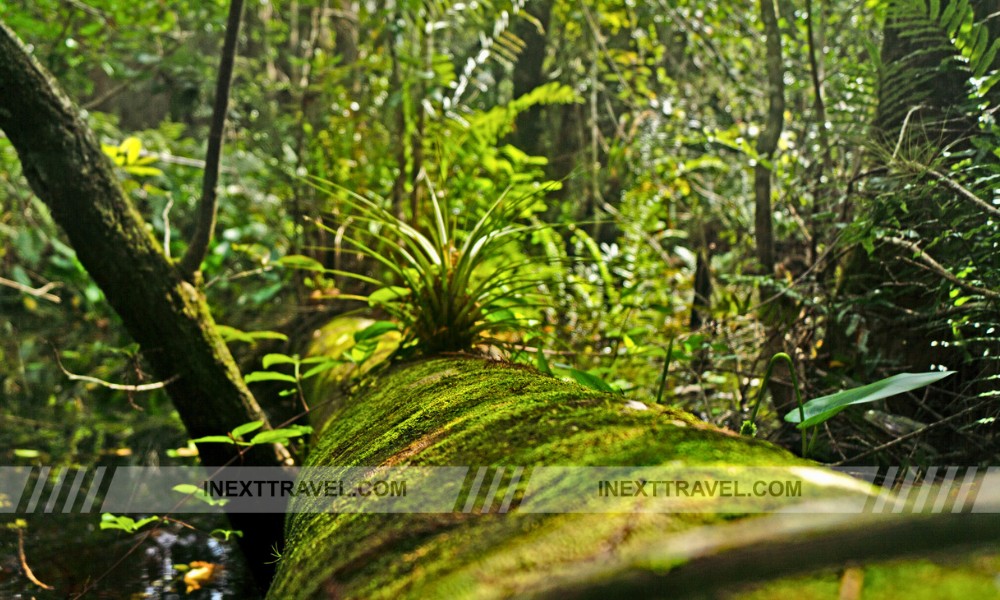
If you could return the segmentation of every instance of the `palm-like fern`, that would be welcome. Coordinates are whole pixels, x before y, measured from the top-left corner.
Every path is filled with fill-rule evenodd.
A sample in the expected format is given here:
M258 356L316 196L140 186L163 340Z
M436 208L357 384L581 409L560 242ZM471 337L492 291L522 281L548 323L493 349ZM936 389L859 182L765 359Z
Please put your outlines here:
M975 11L969 0L894 0L889 4L885 30L885 41L881 63L881 79L878 121L884 130L917 125L913 114L921 111L922 126L935 122L939 125L951 119L968 122L969 113L997 81L997 73L990 73L1000 46L1000 39L991 39L987 23L977 21Z

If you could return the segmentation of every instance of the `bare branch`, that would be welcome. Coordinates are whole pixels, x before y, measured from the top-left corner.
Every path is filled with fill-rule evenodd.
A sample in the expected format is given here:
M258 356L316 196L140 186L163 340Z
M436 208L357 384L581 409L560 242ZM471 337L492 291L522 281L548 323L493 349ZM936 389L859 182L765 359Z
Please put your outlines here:
M865 451L850 458L835 462L828 465L833 467L842 466L848 463L852 463L868 456L881 452L904 442L922 435L928 431L951 422L960 417L980 409L987 405L989 401L976 404L956 413L929 424L921 428L891 440L878 446L873 447Z
M243 6L243 0L231 0L225 36L218 74L213 112L207 147L201 199L197 226L193 238L179 266L182 277L190 281L198 270L207 252L215 227L218 200L217 195L217 187L222 148L222 141L226 120L236 49Z
M916 243L896 237L887 237L883 240L893 245L913 252L919 260L920 265L937 274L943 278L969 292L983 295L992 299L1000 299L1000 292L976 286L964 281L953 274L919 247Z
M41 287L36 289L6 278L0 276L0 285L12 288L37 298L41 298L57 304L61 302L60 297L48 293L48 291L61 285L61 283L55 282L50 282Z
M994 216L1000 218L1000 209L996 208L980 198L970 190L948 176L933 169L926 170L931 176L945 184L948 188L957 193L961 197Z
M163 381L153 383L137 385L119 384L108 382L95 377L75 374L67 370L63 365L57 351L54 351L57 364L62 371L69 379L79 381L94 383L111 390L131 392L146 392L164 388L168 385L179 379L179 375L175 375Z
M34 574L27 563L24 547L24 540L23 529L17 527L18 543L18 556L22 570L26 578L36 585L46 590L54 590L55 588L40 581Z

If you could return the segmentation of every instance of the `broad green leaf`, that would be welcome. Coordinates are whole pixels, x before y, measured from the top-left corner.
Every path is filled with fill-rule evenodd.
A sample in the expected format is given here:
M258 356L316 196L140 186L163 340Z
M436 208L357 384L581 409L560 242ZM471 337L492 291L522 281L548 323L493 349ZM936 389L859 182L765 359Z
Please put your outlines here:
M232 536L243 538L243 532L239 530L213 529L210 534L213 538L220 539L223 541L229 541Z
M242 331L233 327L222 325L216 325L216 330L225 342L231 342L235 341L242 342L252 342L252 338Z
M370 305L393 302L410 294L410 289L398 286L388 286L377 290L368 296Z
M231 433L233 437L239 438L248 433L257 430L263 426L263 420L258 420L256 421L248 422L233 429Z
M378 346L377 340L372 340L368 339L358 343L349 350L348 358L354 363L359 365L363 363L373 356Z
M216 330L225 342L240 342L251 343L258 339L274 339L283 341L287 341L287 336L278 332L270 331L261 331L245 332L236 328L224 325L216 325Z
M928 385L951 375L955 371L942 371L938 372L914 373L901 373L870 384L814 399L804 403L803 407L805 419L800 423L800 412L797 407L785 415L785 422L798 423L797 428L802 429L821 424L847 407L853 405L866 403L889 397Z
M327 361L319 364L307 370L301 375L301 379L305 380L317 374L335 367L344 363L339 360L327 360Z
M155 516L147 517L135 522L131 517L116 515L109 513L103 513L101 518L100 529L104 530L111 529L117 529L122 530L128 533L133 533L140 529L146 525L159 521L161 517Z
M551 369L546 358L543 350L539 348L536 354L536 368L541 372L545 374L550 376L553 374Z
M283 381L291 383L297 383L297 379L293 376L272 371L256 371L245 376L245 383L251 383L263 381Z
M162 175L163 171L154 167L134 165L124 167L124 170L128 173L135 176L145 176L152 177Z
M616 390L601 378L588 372L570 368L568 372L571 378L583 385L599 391L614 393Z
M13 451L15 456L21 458L36 458L40 456L40 452L38 450L30 449L26 449L18 448Z
M288 340L287 336L279 332L263 330L265 331L259 331L245 332L251 340L264 339L271 339L283 341L287 341Z

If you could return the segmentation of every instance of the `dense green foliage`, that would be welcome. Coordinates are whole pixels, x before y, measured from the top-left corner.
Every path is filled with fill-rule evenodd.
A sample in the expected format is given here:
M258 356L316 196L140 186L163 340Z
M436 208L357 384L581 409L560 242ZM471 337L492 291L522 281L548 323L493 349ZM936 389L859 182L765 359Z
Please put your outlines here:
M667 396L717 423L739 426L771 354L788 351L797 366L806 399L904 370L963 369L966 378L920 405L895 400L871 418L838 419L823 446L842 460L880 443L896 418L930 425L960 408L969 412L926 436L918 462L926 464L958 438L975 437L976 461L991 456L996 294L992 186L995 157L992 107L996 37L973 3L821 4L811 13L779 5L788 109L771 170L777 265L773 274L757 269L753 245L753 167L761 160L753 144L764 122L761 27L753 2L739 8L694 0L674 3L601 3L583 8L560 2L412 3L263 3L248 10L237 70L224 169L219 233L205 267L208 293L218 321L242 330L296 328L309 312L349 308L346 299L404 282L414 271L372 259L357 243L402 244L372 221L373 210L423 236L439 235L434 206L469 224L501 198L532 199L521 244L491 251L482 268L540 265L510 281L500 276L458 316L476 330L485 312L520 329L502 340L529 349L514 358L605 382L623 391L656 389L665 363ZM5 18L81 104L122 169L122 182L173 257L182 255L194 222L204 132L226 3L128 6L105 0L85 4L5 2ZM64 300L5 286L5 394L13 401L84 399L85 389L51 368L52 344L72 371L125 383L142 383L142 363L45 212L19 179L17 158L3 145L3 272L6 279ZM550 307L516 315L503 294L535 279ZM780 385L769 385L779 405L762 424L767 435L793 441L774 417L793 408ZM396 312L416 340L447 334L435 324ZM295 271L291 255L307 256L328 271ZM307 175L349 192L332 194L311 184Z
M956 371L933 387L848 408L816 429L809 455L827 462L927 465L996 462L1000 345L1000 203L998 199L1000 23L983 0L778 0L784 123L774 153L760 155L768 102L766 43L759 3L749 0L536 0L434 1L265 0L248 4L239 49L222 169L218 230L202 271L214 316L275 423L302 417L302 381L335 364L298 358L317 325L332 314L356 311L401 334L403 349L432 352L482 350L602 389L660 399L734 431L754 412L759 436L798 450L799 431L781 420L802 399L823 397L903 372ZM164 392L120 389L151 382L147 364L49 214L24 181L16 151L0 137L0 463L79 465L110 461L151 464L192 461L186 435ZM195 225L214 77L227 12L227 1L0 0L0 15L85 111L131 198L170 257L182 257ZM755 168L769 171L775 266L761 269L755 247ZM758 398L767 364L783 351L796 372L778 368ZM356 341L355 363L370 359L376 345L363 336Z

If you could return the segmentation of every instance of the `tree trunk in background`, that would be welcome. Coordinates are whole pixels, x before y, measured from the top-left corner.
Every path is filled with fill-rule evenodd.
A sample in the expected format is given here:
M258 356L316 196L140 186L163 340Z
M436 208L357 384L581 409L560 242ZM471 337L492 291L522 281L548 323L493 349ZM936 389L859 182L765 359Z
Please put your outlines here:
M775 243L773 231L772 187L772 166L784 123L785 97L781 34L774 0L760 0L760 13L766 39L766 65L768 108L757 142L756 148L759 158L754 168L755 232L756 253L761 275L772 278L775 274ZM758 360L765 365L775 354L786 350L784 336L795 317L795 301L785 296L778 296L778 287L764 282L760 287L761 307L759 311L761 320L767 327L766 340ZM783 362L776 365L768 386L773 405L780 411L793 402L790 372Z
M0 126L18 152L26 179L67 235L79 259L122 320L158 378L172 381L166 388L191 437L223 434L248 421L267 418L247 389L225 343L218 334L202 291L184 280L173 264L167 259L141 217L122 191L110 162L72 102L62 92L10 29L0 22ZM271 560L271 544L280 539L280 519L249 519L244 515L233 517L233 526L243 530L242 546L252 564ZM221 465L236 457L234 445L205 444L198 447L204 465ZM274 452L260 446L241 458L242 464L264 466L281 464Z
M785 101L784 94L784 69L782 61L781 35L778 23L774 0L760 0L761 16L766 38L766 56L768 108L766 119L757 141L757 152L760 158L755 167L755 177L754 184L756 209L755 216L755 235L758 261L763 275L773 275L775 262L771 198L771 169L761 161L772 161L783 128Z
M543 69L547 51L547 44L551 11L551 0L528 4L541 29L532 21L523 17L518 20L514 32L526 44L519 56L513 72L513 97L519 97L546 83L547 78ZM513 137L513 144L530 155L545 155L544 146L541 139L544 128L541 121L543 106L535 105L517 116Z
M354 66L359 56L358 45L358 15L353 6L353 0L340 0L337 7L333 13L333 22L335 50L336 54L341 57L340 64L344 66ZM355 79L357 75L353 73L351 80Z

